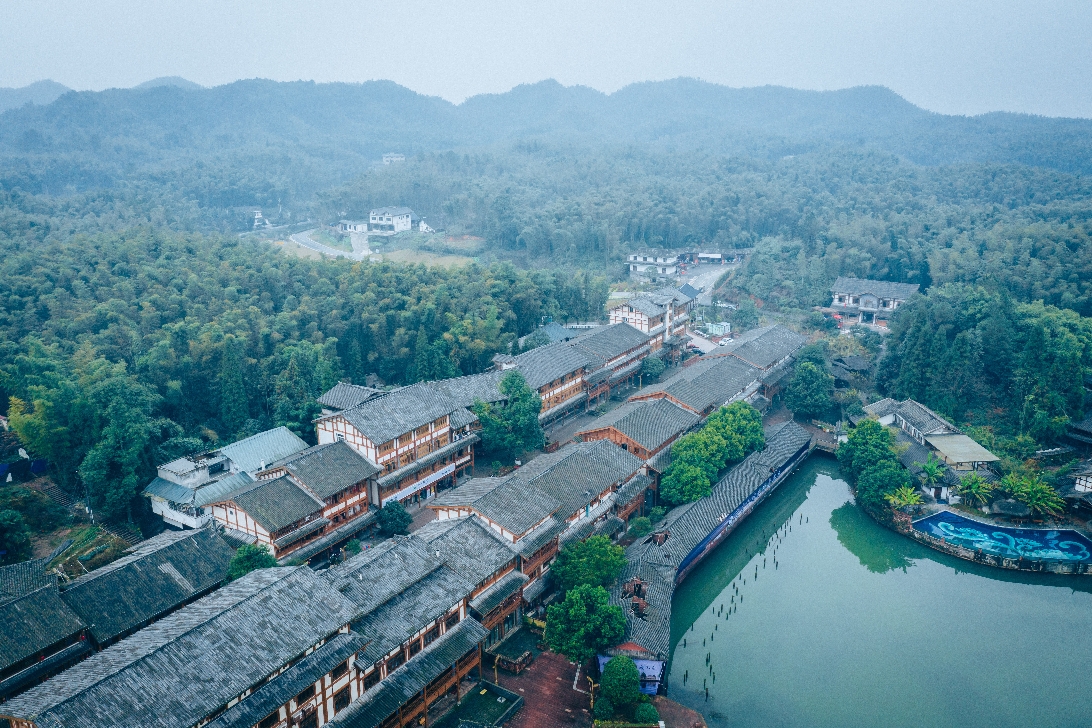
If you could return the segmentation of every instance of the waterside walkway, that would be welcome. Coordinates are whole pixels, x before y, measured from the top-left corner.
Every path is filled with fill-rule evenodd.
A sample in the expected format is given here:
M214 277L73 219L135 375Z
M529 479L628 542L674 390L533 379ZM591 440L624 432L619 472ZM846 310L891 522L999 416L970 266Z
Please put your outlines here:
M658 665L659 674L644 674L643 690L652 693L658 688L670 650L671 602L676 585L807 458L813 447L811 434L798 424L788 421L766 427L766 447L761 451L753 453L731 469L714 487L711 495L673 510L656 531L626 549L628 565L611 594L612 603L622 606L627 618L626 639L610 654L624 654L653 663L653 673Z

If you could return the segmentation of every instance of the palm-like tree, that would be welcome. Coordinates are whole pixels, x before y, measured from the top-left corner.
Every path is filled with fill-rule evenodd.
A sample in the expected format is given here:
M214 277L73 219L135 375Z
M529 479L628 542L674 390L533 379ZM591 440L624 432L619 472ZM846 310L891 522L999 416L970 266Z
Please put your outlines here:
M922 470L922 474L925 484L928 489L932 489L942 478L944 474L944 467L941 461L935 457L931 452L924 463L916 463Z
M906 506L919 505L923 502L921 495L912 486L901 486L891 493L885 496L887 500L893 508L901 508Z
M959 494L964 500L973 505L985 505L994 489L994 485L984 479L976 473L972 472L963 479L958 487Z
M1016 498L1020 492L1025 488L1025 478L1014 471L1006 475L1001 479L1000 486L1000 491L1005 495L1011 498Z
M1015 495L1016 499L1024 503L1034 514L1058 516L1065 510L1065 502L1051 486L1044 481L1040 475L1035 474L1023 479L1022 487Z

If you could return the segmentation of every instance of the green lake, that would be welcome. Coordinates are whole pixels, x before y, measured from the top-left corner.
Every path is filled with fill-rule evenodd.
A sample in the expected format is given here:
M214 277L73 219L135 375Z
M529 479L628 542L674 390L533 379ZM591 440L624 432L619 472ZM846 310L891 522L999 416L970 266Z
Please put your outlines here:
M1020 575L966 562L935 552L880 526L858 510L834 460L816 454L686 579L676 592L673 607L673 654L669 675L669 697L703 712L712 728L727 726L868 726L1051 727L1092 725L1092 691L1087 687L1092 664L1092 577Z

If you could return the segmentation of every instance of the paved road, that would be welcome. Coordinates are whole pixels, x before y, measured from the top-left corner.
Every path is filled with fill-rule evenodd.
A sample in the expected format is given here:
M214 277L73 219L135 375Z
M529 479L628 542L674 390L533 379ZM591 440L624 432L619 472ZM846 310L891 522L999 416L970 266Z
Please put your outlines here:
M313 240L310 236L311 230L298 233L290 236L291 240L301 246L307 248L329 255L337 257L346 257L355 260L365 260L369 257L364 254L349 252L328 246Z
M688 334L698 350L704 354L709 353L717 349L718 345L714 342L702 336L692 329L688 330Z
M711 297L712 289L718 279L728 271L738 266L734 263L733 265L723 266L722 265L697 267L692 269L698 271L697 274L689 278L687 282L693 287L703 292L698 298L699 305L712 305Z

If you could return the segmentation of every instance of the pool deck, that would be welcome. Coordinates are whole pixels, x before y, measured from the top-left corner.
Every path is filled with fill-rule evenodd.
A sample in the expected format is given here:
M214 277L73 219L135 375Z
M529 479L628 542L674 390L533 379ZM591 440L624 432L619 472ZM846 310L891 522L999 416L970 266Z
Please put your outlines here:
M972 549L929 534L914 528L914 522L908 513L895 512L894 524L897 531L933 549L965 560L998 568L1027 572L1069 575L1092 575L1092 563L1085 561L1040 560L1021 557L1014 558L986 552L981 549ZM1000 529L1033 531L1070 530L1080 533L1077 529L1067 528L1027 528L1004 525L983 520L974 519L959 511L951 509L944 509L918 520L922 520L942 512L947 512L983 526Z

